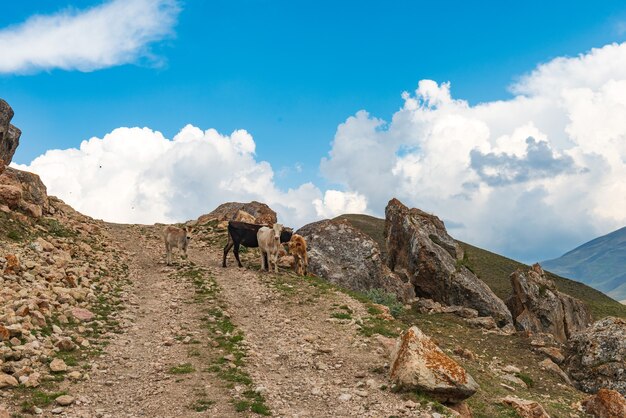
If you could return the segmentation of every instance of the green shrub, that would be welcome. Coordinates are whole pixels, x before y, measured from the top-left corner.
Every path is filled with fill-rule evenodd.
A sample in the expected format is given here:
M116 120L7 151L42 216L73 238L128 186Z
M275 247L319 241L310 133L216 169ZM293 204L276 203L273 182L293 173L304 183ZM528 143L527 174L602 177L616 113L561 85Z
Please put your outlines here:
M398 317L402 313L403 309L403 304L397 300L397 298L395 294L387 292L381 289L372 289L364 294L373 302L382 305L387 306L394 317Z

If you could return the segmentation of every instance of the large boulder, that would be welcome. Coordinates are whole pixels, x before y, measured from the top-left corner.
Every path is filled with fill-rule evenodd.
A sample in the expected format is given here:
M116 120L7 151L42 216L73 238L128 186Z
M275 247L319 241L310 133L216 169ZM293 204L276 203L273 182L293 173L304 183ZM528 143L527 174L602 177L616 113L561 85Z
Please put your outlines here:
M373 239L354 227L346 220L325 220L308 224L295 232L306 239L309 260L308 269L312 273L340 286L357 291L365 291L377 288L396 294L400 300L406 301L414 296L411 286L403 281L396 275L389 271L383 263L378 245Z
M208 214L203 215L198 218L197 224L202 224L215 219L219 222L234 220L259 224L271 225L277 222L277 217L276 212L271 209L268 205L255 201L247 203L231 202L224 203Z
M390 269L404 277L411 283L417 296L432 299L443 304L469 307L477 310L481 316L492 316L500 326L512 323L511 315L503 301L496 296L490 288L462 264L464 254L462 249L453 238L448 235L444 224L438 217L426 213L418 209L409 209L396 199L391 199L386 208L385 237L387 245L387 263Z
M399 387L406 390L423 392L444 403L458 403L471 396L478 390L479 386L469 374L455 361L449 357L426 335L414 325L406 331L399 339L391 357L390 378Z
M582 402L583 407L586 413L596 418L605 418L626 417L626 399L617 391L605 389L600 389L596 394L588 398Z
M535 264L528 272L519 269L510 275L512 294L507 301L507 305L513 316L516 328L521 331L526 331L534 333L548 333L553 335L559 342L564 343L573 334L583 330L593 321L587 306L581 301L558 291L554 282L547 277L539 264Z
M11 167L7 167L0 176L0 203L7 205L11 210L19 209L31 217L38 218L50 212L50 205L46 187L43 183L38 175L28 172L15 169Z
M566 349L564 367L577 387L585 392L594 393L603 388L616 390L626 397L626 320L613 317L608 317L594 323L582 332L573 335L568 342Z
M19 139L21 135L21 131L10 123L11 120L14 114L13 110L6 101L0 98L0 174L4 169L12 160L14 154L19 144Z

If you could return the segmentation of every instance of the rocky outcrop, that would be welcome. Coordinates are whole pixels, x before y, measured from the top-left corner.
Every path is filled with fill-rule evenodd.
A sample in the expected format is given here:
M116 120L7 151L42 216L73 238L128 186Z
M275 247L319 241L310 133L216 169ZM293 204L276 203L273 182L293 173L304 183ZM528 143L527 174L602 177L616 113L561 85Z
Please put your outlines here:
M588 398L582 402L583 407L586 413L593 416L595 418L605 418L626 417L626 399L618 392L614 390L600 389L596 394Z
M11 120L14 114L13 110L6 101L0 98L0 174L4 169L12 160L14 154L19 144L19 139L21 135L21 131L10 123Z
M518 330L536 333L550 333L561 343L565 342L571 335L584 329L593 321L585 304L581 301L558 291L554 282L547 277L539 264L535 264L528 272L518 270L511 274L510 278L513 291L507 302Z
M271 225L277 222L277 217L276 212L271 209L268 205L255 201L247 203L231 202L222 204L208 214L203 215L198 218L197 224L202 224L214 220L220 222L234 220L259 224Z
M425 393L441 402L448 403L458 403L471 396L478 390L479 386L469 374L455 361L449 357L427 336L419 328L412 326L400 337L392 354L390 370L390 378L400 388L411 391L415 390Z
M582 332L572 336L568 342L565 354L564 367L577 387L585 392L594 393L603 388L616 390L626 397L626 320L613 317L608 317L594 323Z
M355 228L347 220L324 220L309 224L299 229L296 233L303 236L307 242L309 262L308 269L312 273L340 286L353 290L362 291L379 288L397 295L400 300L406 301L414 296L411 286L403 282L383 264L378 245L372 238Z
M462 248L448 235L443 222L438 217L426 213L418 209L409 209L396 199L392 199L388 204L386 210L385 235L387 246L387 263L390 269L412 284L417 296L432 299L443 304L469 307L477 310L481 316L492 316L501 327L512 322L511 315L503 301L497 297L489 287L462 264L464 254Z
M50 212L50 205L46 187L37 174L18 170L8 166L5 171L0 176L0 203L2 203L12 210L18 209L27 215L34 218L38 218Z

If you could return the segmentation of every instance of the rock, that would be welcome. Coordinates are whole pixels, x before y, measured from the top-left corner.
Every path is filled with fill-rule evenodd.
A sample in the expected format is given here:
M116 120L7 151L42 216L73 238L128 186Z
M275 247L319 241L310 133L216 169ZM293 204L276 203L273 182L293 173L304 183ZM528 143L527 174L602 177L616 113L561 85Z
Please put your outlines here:
M6 262L4 272L6 274L18 274L21 269L19 260L16 254L8 254L4 257L6 258Z
M570 385L573 385L571 381L565 372L555 363L551 359L547 358L540 362L539 365L549 371L558 376L566 383Z
M0 405L0 418L11 418L11 416L8 410L5 405Z
M309 224L299 229L296 233L304 237L307 241L309 262L308 271L333 283L352 290L364 292L373 289L381 289L394 294L402 301L408 300L414 296L411 286L392 273L383 263L378 245L373 239L356 228L346 220L324 220Z
M457 363L449 357L427 336L418 327L412 326L399 339L391 359L390 378L398 387L407 390L415 390L425 393L441 402L452 403L458 403L473 395L479 387L472 377Z
M76 307L71 310L72 315L77 319L81 321L86 322L93 320L94 316L94 314L90 311L86 309Z
M0 388L11 387L17 387L19 383L17 379L14 377L10 375L4 373L0 373Z
M375 338L376 340L380 345L384 351L386 355L390 357L394 351L396 346L396 339L383 336L379 334L375 334Z
M459 356L468 360L476 360L476 356L471 350L463 348L464 347L457 346L453 351L453 353Z
M586 413L596 418L607 418L626 417L626 400L618 391L607 389L602 388L594 395L581 402Z
M571 335L584 329L591 323L592 318L585 304L581 301L558 291L554 282L547 277L539 264L535 264L527 273L520 269L510 275L510 279L513 290L512 294L507 301L507 305L512 313L516 327L520 331L526 331L534 333L542 332L552 334L559 342L565 342Z
M35 373L30 374L24 383L25 388L26 387L38 387L40 384L41 374L37 372L33 372Z
M443 222L438 217L426 213L418 209L409 209L396 199L391 199L386 208L385 236L387 245L387 263L390 269L408 280L414 288L416 295L421 298L429 298L446 305L456 305L476 309L481 316L492 316L500 327L512 322L511 314L502 300L497 297L490 288L463 265L464 252L454 239L448 235Z
M272 225L277 222L276 212L271 209L268 205L255 201L247 203L231 202L222 204L208 214L200 216L197 220L197 224L202 224L215 219L219 222L232 220L236 220L250 223Z
M349 401L352 397L352 395L345 393L344 393L340 395L338 399L343 402Z
M465 322L474 327L488 329L497 329L497 325L495 321L490 315L486 317L482 317L472 318L465 319Z
M55 344L55 346L59 348L62 351L70 351L75 350L76 346L73 341L69 338L63 338L59 339Z
M60 407L59 407L52 409L50 412L55 415L59 415L63 413L64 412L64 408Z
M40 237L36 239L36 248L41 248L41 250L46 252L50 252L54 251L55 248L51 243Z
M467 403L463 402L462 403L451 405L447 407L449 408L456 412L460 418L472 418L473 416L471 410L467 404Z
M5 100L0 99L0 158L2 162L0 165L0 174L4 169L4 167L9 165L16 150L19 144L19 140L21 135L21 131L10 123L14 115L14 111Z
M538 402L534 401L526 400L513 396L509 395L501 400L501 403L513 407L522 418L550 418L550 417L542 406Z
M68 406L72 404L75 400L72 396L68 395L61 395L55 399L56 403L62 406Z
M585 392L594 393L602 388L616 390L626 397L626 320L613 317L608 317L594 323L585 330L571 337L566 347L565 354L564 368L568 373L577 388Z
M1 325L0 326L0 341L8 341L10 338L10 333L8 329L5 326Z
M512 365L508 365L503 368L503 371L507 373L511 373L516 374L514 373L519 373L522 371L517 367Z
M5 190L9 187L19 190L20 196L19 201L15 202L4 200L5 196L0 195L0 201L4 201L11 209L19 208L31 217L38 218L50 212L50 205L46 187L43 183L38 175L29 172L18 170L12 167L6 167L6 169L0 176L0 184Z
M51 361L51 362L49 366L51 371L54 372L62 372L67 371L67 365L62 359L56 358Z
M558 364L561 364L564 360L565 358L562 352L559 348L553 347L540 347L535 350L547 356L553 361Z
M383 320L390 321L394 320L394 318L390 311L389 307L384 305L373 303L372 302L372 306L381 312L375 316L378 318Z

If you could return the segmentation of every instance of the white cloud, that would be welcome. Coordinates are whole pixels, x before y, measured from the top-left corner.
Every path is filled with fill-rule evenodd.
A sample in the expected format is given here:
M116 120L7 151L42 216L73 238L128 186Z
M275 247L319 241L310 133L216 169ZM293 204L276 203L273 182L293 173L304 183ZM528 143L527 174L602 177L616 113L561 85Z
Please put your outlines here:
M343 192L335 190L327 190L324 195L324 199L315 199L313 202L317 215L323 218L333 218L342 214L356 214L364 213L367 208L367 201L365 197L357 193L351 192Z
M170 141L159 132L146 128L118 128L101 138L92 138L82 142L79 149L51 150L34 160L27 166L13 164L17 168L34 172L40 175L50 194L58 196L79 211L94 217L116 222L139 223L172 222L194 219L225 202L258 200L266 203L278 212L280 221L291 226L297 227L343 208L358 212L365 208L365 201L354 193L327 192L322 202L322 192L309 182L295 189L281 190L274 183L274 173L269 163L255 160L255 143L251 135L244 130L237 130L227 137L212 129L204 131L188 124Z
M453 98L449 84L422 80L413 94L403 93L404 106L386 123L362 110L339 126L329 155L321 164L322 173L329 179L367 198L370 211L382 215L388 199L393 196L451 221L451 232L461 239L528 261L555 256L596 235L626 225L626 74L626 43L609 45L572 58L559 58L541 65L510 88L516 95L512 99L469 105L466 101Z
M112 0L95 7L81 11L70 9L51 15L34 15L22 24L0 29L0 73L23 73L54 69L89 71L134 62L141 58L153 59L148 48L149 44L171 35L179 10L176 0Z

